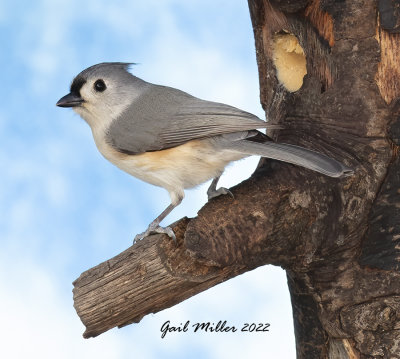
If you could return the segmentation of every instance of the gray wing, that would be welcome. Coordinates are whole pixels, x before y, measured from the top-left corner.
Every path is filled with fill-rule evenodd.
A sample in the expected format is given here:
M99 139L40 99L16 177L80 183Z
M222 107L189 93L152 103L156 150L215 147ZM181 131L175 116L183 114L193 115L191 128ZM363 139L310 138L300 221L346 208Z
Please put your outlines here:
M107 132L106 137L107 142L120 152L134 154L171 148L185 143L191 140L214 136L239 131L270 127L266 122L249 113L228 105L201 100L179 90L167 87L155 85L150 85L142 95L123 112L121 116L112 122Z

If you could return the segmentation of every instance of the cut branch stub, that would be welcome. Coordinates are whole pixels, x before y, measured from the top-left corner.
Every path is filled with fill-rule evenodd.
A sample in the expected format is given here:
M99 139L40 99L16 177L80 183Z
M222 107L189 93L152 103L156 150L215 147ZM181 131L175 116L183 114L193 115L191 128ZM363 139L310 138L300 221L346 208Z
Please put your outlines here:
M182 244L183 231L187 224L187 219L183 219L174 226L177 235L178 243L177 247L169 237L160 235L151 236L137 243L130 248L113 258L83 273L74 283L74 306L86 329L84 338L94 337L116 326L120 327L133 323L139 322L144 316L170 307L194 295L243 272L245 267L235 266L221 268L206 266L192 259L186 252Z

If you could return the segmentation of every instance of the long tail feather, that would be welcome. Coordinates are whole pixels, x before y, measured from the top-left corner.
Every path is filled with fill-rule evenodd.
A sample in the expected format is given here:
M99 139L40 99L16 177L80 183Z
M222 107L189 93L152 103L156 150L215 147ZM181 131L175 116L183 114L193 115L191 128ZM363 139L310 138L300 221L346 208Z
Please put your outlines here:
M270 142L259 143L246 140L232 141L228 145L229 148L240 152L244 154L252 155L256 155L286 162L301 166L315 171L331 177L338 177L353 175L353 170L339 162L327 156L317 152L293 145L280 143Z

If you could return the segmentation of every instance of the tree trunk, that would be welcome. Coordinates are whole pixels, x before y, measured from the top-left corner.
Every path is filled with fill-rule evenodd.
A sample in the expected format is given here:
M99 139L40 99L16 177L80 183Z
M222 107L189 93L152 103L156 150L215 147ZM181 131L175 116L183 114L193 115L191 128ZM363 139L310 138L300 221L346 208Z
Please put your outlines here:
M251 178L232 189L234 200L228 196L213 199L202 208L196 218L180 220L174 227L178 238L177 246L162 235L148 237L119 255L85 272L74 282L74 305L86 328L85 337L95 336L113 327L140 321L144 315L164 309L236 275L265 264L276 264L286 269L292 301L298 358L400 358L400 164L399 155L400 133L400 46L398 1L348 0L248 0L254 30L260 79L261 101L270 121L284 127L273 135L281 142L296 144L323 152L356 169L354 176L343 179L333 179L295 166L263 159Z
M298 358L400 358L400 348L400 181L399 141L400 137L399 104L400 82L400 35L395 33L399 31L399 1L343 0L280 1L248 0L254 29L260 78L261 101L270 119L283 125L285 129L279 132L278 140L317 149L337 158L341 158L356 169L356 175L347 181L332 181L307 173L305 178L297 180L296 187L290 196L305 211L316 208L307 233L297 233L303 242L304 251L298 255L300 260L288 264L282 263L286 268L292 301ZM276 67L279 71L277 35L280 39L294 34L305 53L307 74L300 90L290 94L276 75ZM296 178L291 168L287 177Z

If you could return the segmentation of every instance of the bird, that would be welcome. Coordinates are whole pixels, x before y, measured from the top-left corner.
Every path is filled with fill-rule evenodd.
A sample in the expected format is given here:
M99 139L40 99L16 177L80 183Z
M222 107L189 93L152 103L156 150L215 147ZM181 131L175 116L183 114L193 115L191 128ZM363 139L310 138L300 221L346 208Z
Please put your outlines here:
M195 187L211 179L211 183L207 191L208 199L231 193L227 188L217 188L218 181L228 164L252 155L256 155L282 161L304 167L331 177L342 177L352 175L353 169L323 154L296 145L274 142L258 129L276 129L277 125L271 125L250 113L222 103L203 100L175 88L150 83L135 76L129 71L133 63L115 62L104 62L89 67L78 74L71 83L70 92L57 102L56 106L71 108L83 118L90 126L95 143L99 151L105 158L125 172L150 184L164 188L168 191L171 202L149 225L145 231L135 236L134 242L155 233L164 233L176 241L172 228L160 226L160 222L175 208L181 203L184 197L184 190Z

